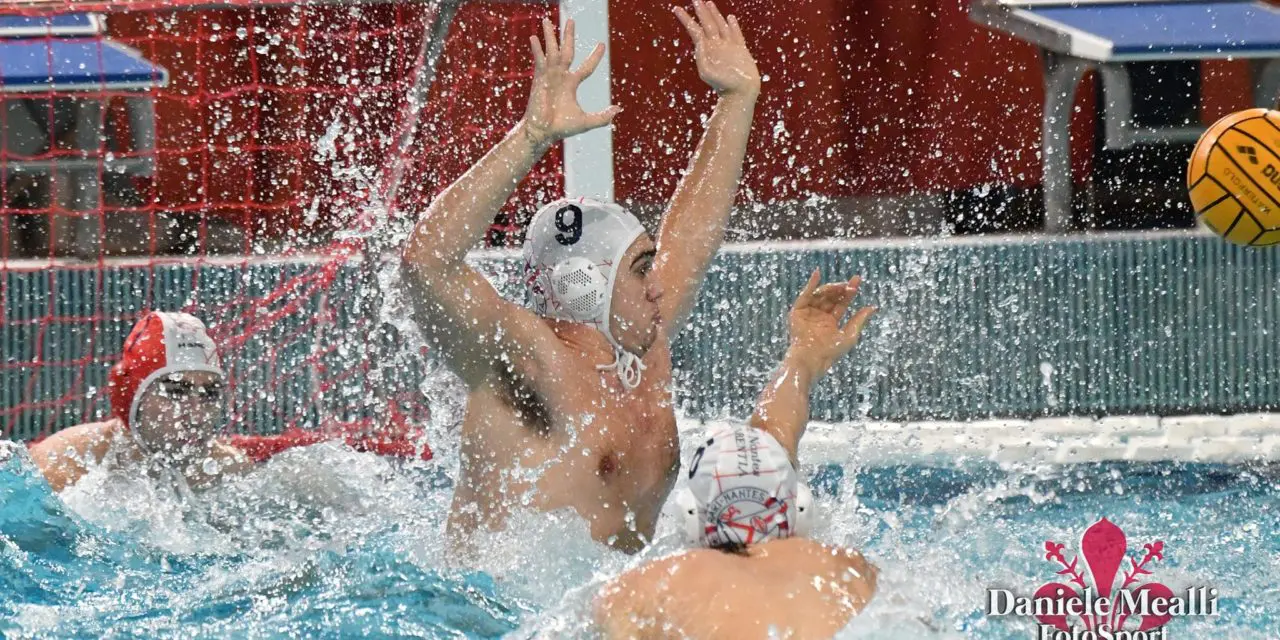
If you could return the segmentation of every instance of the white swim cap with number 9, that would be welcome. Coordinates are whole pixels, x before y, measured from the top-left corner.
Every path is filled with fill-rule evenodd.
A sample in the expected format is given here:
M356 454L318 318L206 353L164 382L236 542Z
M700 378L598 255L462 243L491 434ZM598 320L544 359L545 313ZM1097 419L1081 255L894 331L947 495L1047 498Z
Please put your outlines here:
M609 309L617 265L631 244L646 231L635 217L620 206L584 198L559 200L542 207L529 223L523 248L525 274L533 310L541 316L595 325L609 336Z
M558 200L542 207L529 222L523 247L524 276L531 307L539 316L593 325L604 334L617 353L616 363L620 377L630 388L637 384L643 366L635 356L626 352L613 334L610 324L612 294L619 264L627 250L645 231L638 219L619 205L584 198Z

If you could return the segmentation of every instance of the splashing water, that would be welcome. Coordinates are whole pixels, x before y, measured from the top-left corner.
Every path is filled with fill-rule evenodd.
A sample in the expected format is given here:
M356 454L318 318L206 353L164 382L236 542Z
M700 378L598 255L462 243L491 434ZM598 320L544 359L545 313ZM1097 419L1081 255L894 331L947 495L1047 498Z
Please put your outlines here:
M603 583L630 567L680 548L672 516L664 513L655 545L633 558L591 541L585 522L571 514L517 514L506 532L481 534L479 565L465 568L450 560L444 540L444 522L452 492L449 472L435 463L390 461L327 444L285 452L247 476L186 501L147 480L97 470L57 498L34 470L21 446L3 443L0 463L0 633L34 637L97 637L117 632L144 637L284 637L296 635L565 638L589 636L590 598ZM1154 568L1155 578L1175 589L1206 585L1220 590L1220 616L1173 620L1169 633L1187 637L1260 638L1280 623L1280 475L1275 469L1172 463L1003 468L974 461L934 467L905 465L861 469L827 462L806 469L818 494L821 517L814 535L823 541L860 548L883 570L877 600L841 637L862 638L1035 638L1033 620L983 615L989 587L1029 592L1056 577L1043 552L1044 540L1059 540L1074 548L1087 525L1106 516L1129 533L1131 549L1146 540L1163 539L1167 557Z

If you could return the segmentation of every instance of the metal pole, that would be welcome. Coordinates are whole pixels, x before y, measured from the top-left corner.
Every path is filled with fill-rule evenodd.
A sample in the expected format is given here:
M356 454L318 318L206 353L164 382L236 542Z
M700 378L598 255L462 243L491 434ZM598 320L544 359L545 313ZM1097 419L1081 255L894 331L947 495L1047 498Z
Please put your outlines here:
M1066 232L1071 226L1072 183L1070 149L1070 117L1077 86L1085 72L1092 68L1092 64L1080 59L1046 52L1046 85L1042 132L1042 154L1044 202L1045 206L1045 231L1053 233Z
M610 104L610 66L608 1L604 0L561 0L561 20L574 19L576 24L575 63L580 65L597 43L606 43L605 54L596 72L579 86L578 99L587 112L602 110ZM564 167L565 195L570 197L585 196L607 201L614 200L614 163L612 145L612 128L602 127L564 140Z
M390 210L396 206L396 200L409 159L409 152L418 128L418 123L436 73L436 67L442 55L452 21L464 0L443 0L439 6L438 15L424 35L418 58L421 62L418 75L406 97L406 102L400 135L394 147L391 165L385 181L384 200L386 215L390 215ZM384 233L381 241L387 239Z

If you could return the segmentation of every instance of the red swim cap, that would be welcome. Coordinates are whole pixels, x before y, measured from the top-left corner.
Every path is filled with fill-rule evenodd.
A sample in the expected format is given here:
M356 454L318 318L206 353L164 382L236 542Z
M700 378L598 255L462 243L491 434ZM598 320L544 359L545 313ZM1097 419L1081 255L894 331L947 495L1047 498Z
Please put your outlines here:
M135 420L140 398L152 382L171 373L187 371L204 371L223 375L215 346L203 322L190 314L169 312L150 312L140 319L125 341L121 359L109 372L108 387L113 415L129 427Z

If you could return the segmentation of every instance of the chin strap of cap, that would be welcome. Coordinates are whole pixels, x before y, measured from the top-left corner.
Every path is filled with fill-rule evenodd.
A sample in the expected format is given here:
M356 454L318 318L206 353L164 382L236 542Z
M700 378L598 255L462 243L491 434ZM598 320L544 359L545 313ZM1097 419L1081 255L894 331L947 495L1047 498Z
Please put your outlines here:
M148 456L152 456L156 453L150 446L146 444L138 433L138 429L130 428L125 430L128 436L136 447L144 454Z
M629 352L615 347L614 351L615 361L609 364L597 365L597 370L605 371L614 369L627 392L633 390L639 385L642 378L642 372L647 369L639 357Z

